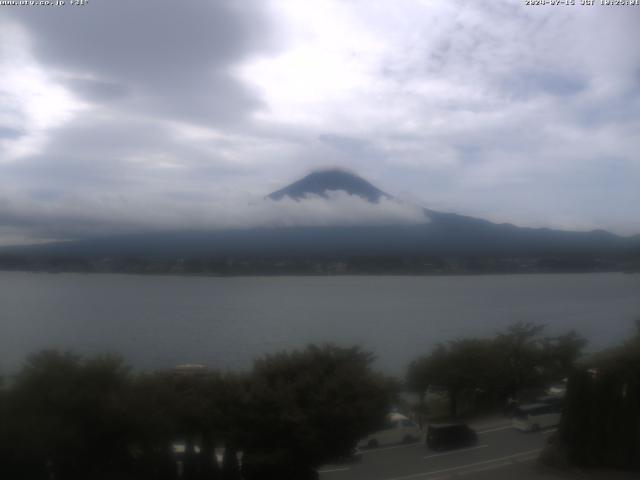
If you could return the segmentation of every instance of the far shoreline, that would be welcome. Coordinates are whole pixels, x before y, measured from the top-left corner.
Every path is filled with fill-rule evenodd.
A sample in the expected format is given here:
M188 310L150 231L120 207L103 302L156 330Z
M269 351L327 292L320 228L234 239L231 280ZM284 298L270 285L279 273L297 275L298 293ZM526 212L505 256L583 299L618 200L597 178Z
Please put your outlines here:
M640 274L640 271L610 270L578 271L546 271L494 272L461 272L441 273L389 272L361 273L356 272L344 273L271 273L237 273L229 274L174 272L138 272L116 271L82 271L64 270L60 271L40 270L22 270L0 269L0 273L11 273L61 275L119 275L149 277L213 278L325 278L329 277L336 278L363 277L434 277L439 278L448 277L519 276L564 275L621 274L626 275Z

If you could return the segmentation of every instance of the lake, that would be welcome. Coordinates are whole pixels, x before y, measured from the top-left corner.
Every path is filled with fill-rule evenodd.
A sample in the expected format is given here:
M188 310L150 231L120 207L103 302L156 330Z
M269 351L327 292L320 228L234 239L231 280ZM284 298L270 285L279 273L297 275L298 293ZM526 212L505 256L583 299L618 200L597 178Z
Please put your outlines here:
M254 357L267 353L306 346L308 342L332 342L342 345L357 344L377 354L377 367L388 373L402 375L409 361L427 352L437 343L461 337L490 335L518 320L548 324L549 334L574 329L589 339L592 350L615 344L633 332L633 321L640 316L640 276L615 273L585 274L457 276L338 276L316 277L236 277L232 278L0 272L0 373L14 372L28 354L47 347L71 349L79 353L117 352L138 369L152 369L196 362L224 369L248 369Z

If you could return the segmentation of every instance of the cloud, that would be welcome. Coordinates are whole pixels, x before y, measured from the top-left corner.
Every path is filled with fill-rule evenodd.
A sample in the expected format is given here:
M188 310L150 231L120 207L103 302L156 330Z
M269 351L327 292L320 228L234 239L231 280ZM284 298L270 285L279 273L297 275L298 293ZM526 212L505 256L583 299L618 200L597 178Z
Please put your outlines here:
M191 197L179 195L135 196L127 197L116 195L92 199L80 199L72 195L61 195L48 192L35 192L17 201L0 198L0 231L11 232L10 240L14 240L18 231L28 232L29 236L40 241L92 237L108 234L125 234L164 230L197 229L215 230L226 229L240 229L266 227L421 224L429 221L422 208L411 204L384 198L374 204L360 197L341 191L331 191L326 198L314 195L298 200L287 197L279 200L249 196L220 197L213 195L197 197L200 208L193 208ZM46 202L47 207L42 209L42 202Z
M66 83L71 87L75 85L81 95L88 93L93 101L109 101L112 94L130 90L129 107L206 123L220 123L235 120L248 113L259 101L229 74L229 67L253 52L269 44L264 11L259 2L248 1L240 5L231 1L177 3L171 0L144 1L132 3L125 0L95 1L90 8L16 8L9 11L10 17L27 30L33 53L38 62L61 75L74 77ZM206 90L213 94L202 95Z
M358 196L341 191L329 191L327 198L314 195L310 195L300 200L293 200L287 197L277 201L265 200L251 206L250 211L256 206L262 223L258 226L324 226L347 225L394 225L427 223L429 220L421 207L395 200L381 197L377 203L372 203Z
M25 134L23 130L22 130L9 127L0 127L0 138L4 138L13 139L18 138Z
M67 87L76 94L86 99L87 101L101 103L121 99L129 95L129 88L121 84L87 78L70 78L63 82Z
M251 217L235 203L221 199L265 195L313 168L329 165L348 167L390 192L429 207L525 225L571 228L607 228L623 234L640 232L640 219L630 206L640 203L638 145L640 97L640 50L629 47L640 41L639 8L527 8L518 1L335 1L201 2L98 0L83 8L2 8L0 21L0 190L11 203L14 225L22 211L33 235L71 236L71 232L127 230L140 219L154 217L153 207L170 211L175 202L182 218L203 225L203 201L221 202L230 211L217 214L229 219ZM68 230L51 231L47 219L55 216ZM11 238L28 237L27 231L10 233Z

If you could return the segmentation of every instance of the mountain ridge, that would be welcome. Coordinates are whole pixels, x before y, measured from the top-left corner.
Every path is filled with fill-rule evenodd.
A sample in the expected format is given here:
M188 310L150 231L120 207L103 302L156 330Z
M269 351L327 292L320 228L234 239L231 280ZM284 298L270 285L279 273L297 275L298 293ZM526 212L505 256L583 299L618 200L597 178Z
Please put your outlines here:
M20 255L35 259L31 264L38 264L37 258L71 257L88 259L119 258L163 258L167 259L194 258L325 258L366 257L384 258L433 257L558 258L581 257L590 259L627 257L640 258L640 236L622 237L603 230L584 232L522 227L507 223L498 224L483 219L422 208L431 221L417 224L394 225L290 226L240 228L214 231L201 229L132 234L0 249L0 255ZM286 197L299 201L311 195L330 198L327 192L338 190L361 197L373 204L379 203L382 198L396 199L353 173L340 170L331 169L312 173L265 197L277 203Z
M295 200L299 200L309 195L317 195L326 198L328 197L327 192L332 191L343 191L351 195L356 195L361 197L372 203L376 203L382 198L392 198L390 195L374 186L369 182L358 175L350 171L336 168L315 170L302 178L268 195L267 198L274 200L280 200L285 197L288 197Z

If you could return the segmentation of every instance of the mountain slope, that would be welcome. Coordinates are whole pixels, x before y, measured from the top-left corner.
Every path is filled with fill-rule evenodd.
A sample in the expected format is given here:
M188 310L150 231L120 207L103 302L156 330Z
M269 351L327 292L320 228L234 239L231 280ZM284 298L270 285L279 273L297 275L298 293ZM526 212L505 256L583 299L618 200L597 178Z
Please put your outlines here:
M383 197L391 198L390 196L355 174L339 169L328 169L314 172L280 190L274 192L268 195L271 200L278 200L287 197L297 200L301 199L309 195L316 195L327 198L327 192L332 191L344 191L352 195L356 195L364 198L371 202L376 203Z
M38 256L70 256L86 258L101 258L105 257L208 258L231 256L256 258L277 256L284 257L404 256L513 257L588 256L592 258L603 256L640 255L640 237L621 237L604 231L578 232L555 230L543 228L523 228L508 224L496 224L482 219L424 209L428 222L408 225L382 225L249 228L218 231L171 231L87 239L69 242L5 249L0 252ZM328 191L339 190L359 196L374 204L385 198L392 200L391 196L354 174L339 170L327 170L313 173L290 185L269 195L268 198L277 202L287 196L298 201L311 194L328 198Z

